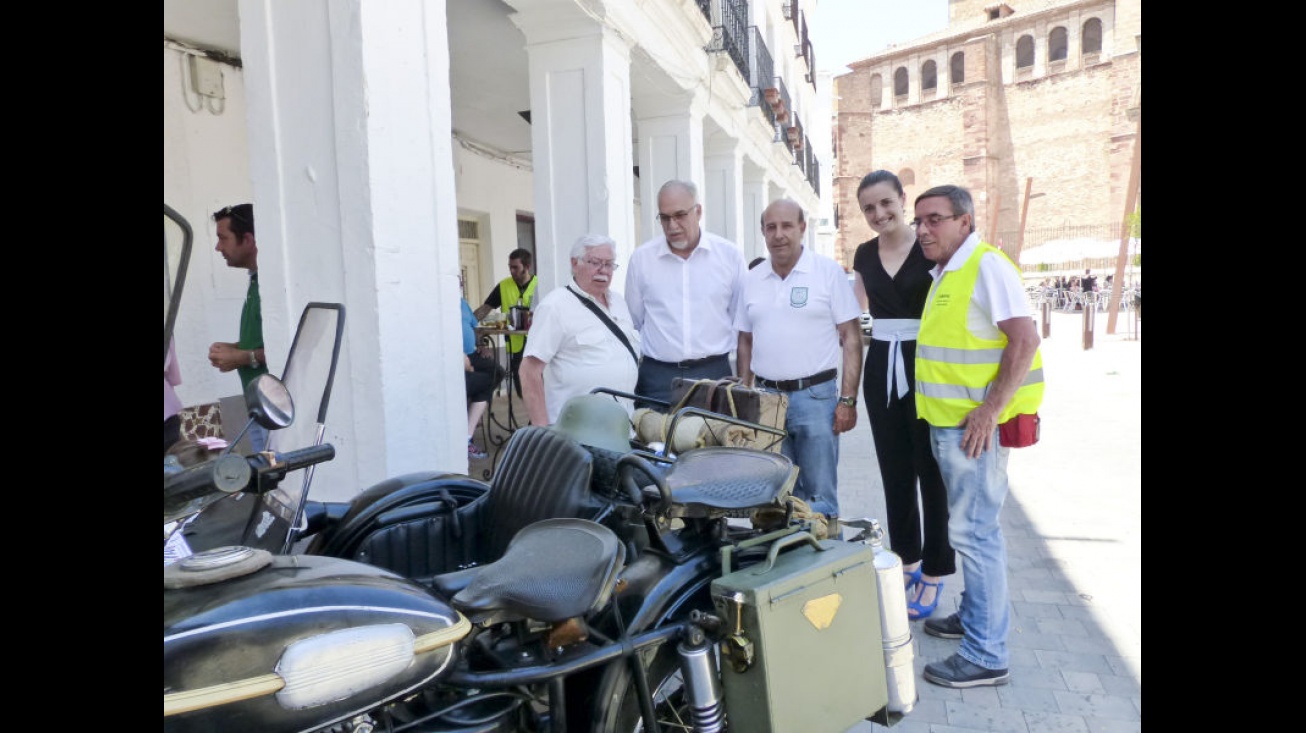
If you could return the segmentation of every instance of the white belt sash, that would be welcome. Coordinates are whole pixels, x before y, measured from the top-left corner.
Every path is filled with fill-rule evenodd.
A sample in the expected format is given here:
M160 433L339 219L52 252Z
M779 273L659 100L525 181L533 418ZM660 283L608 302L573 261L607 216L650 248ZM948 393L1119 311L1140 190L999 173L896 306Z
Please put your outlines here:
M904 365L900 342L906 340L917 340L921 319L873 319L871 339L888 342L889 346L886 385L886 407L891 401L896 380L897 393L900 398L905 397L909 387Z

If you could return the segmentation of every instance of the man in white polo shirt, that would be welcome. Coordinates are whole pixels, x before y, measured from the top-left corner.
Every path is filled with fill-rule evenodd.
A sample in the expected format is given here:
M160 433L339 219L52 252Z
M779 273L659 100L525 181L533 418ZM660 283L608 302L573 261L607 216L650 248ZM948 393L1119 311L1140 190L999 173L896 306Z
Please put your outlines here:
M800 468L794 495L809 503L814 511L833 517L839 514L837 491L838 436L856 425L856 398L862 363L862 344L859 323L861 310L840 264L802 246L806 225L803 210L790 198L771 202L760 219L770 259L745 273L742 301L734 322L738 331L737 370L745 384L787 392L789 400L782 451ZM831 524L831 536L838 537L837 525Z

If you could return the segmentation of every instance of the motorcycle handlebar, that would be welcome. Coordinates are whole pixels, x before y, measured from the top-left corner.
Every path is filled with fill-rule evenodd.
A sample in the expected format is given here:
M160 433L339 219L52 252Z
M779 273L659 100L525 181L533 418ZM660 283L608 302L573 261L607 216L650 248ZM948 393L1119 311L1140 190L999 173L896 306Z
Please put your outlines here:
M241 490L249 484L253 471L247 459L243 456L229 454L164 477L164 496L165 506L170 503L181 504L203 497L215 491L230 494Z
M219 494L231 494L240 491L261 493L273 487L290 472L330 460L335 456L334 445L324 443L283 453L265 452L245 456L229 454L164 477L164 493L165 521L176 513L186 511L196 511L209 502L207 498ZM202 503L186 506L198 499L206 499Z

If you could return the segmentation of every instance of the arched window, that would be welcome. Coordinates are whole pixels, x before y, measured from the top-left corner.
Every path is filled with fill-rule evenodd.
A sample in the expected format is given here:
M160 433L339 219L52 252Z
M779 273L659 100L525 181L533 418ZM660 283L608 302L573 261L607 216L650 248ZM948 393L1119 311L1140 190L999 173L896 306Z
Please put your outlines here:
M956 52L951 56L950 63L950 83L955 85L965 82L964 52Z
M915 184L915 178L914 171L909 168L904 168L899 171L897 175L901 183L905 186L910 186Z
M1032 35L1024 35L1019 38L1016 47L1016 67L1020 69L1032 67L1034 63L1034 40Z
M883 93L883 84L882 77L878 74L873 74L870 81L870 104L872 108L877 108L881 106Z
M1082 33L1082 53L1086 54L1093 53L1099 53L1102 48L1102 23L1100 19L1096 18L1091 18L1083 24Z
M1059 26L1052 29L1048 38L1048 59L1053 62L1066 60L1068 51L1067 31L1065 27Z
M927 90L935 90L937 87L937 66L934 60L929 60L922 65L921 74L921 79L922 89Z
M894 92L895 96L906 96L908 92L908 70L904 67L899 67L894 74Z

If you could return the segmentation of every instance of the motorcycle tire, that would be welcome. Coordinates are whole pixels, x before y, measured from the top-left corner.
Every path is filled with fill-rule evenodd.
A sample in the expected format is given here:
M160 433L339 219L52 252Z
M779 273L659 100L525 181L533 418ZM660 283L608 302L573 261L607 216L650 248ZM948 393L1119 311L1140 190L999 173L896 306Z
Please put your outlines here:
M660 645L644 657L646 661L645 668L650 692L653 698L655 712L660 730L668 733L694 730L685 692L679 658L675 642ZM641 733L646 730L633 678L627 668L624 685L620 685L611 705L604 711L605 715L595 729L615 733Z

